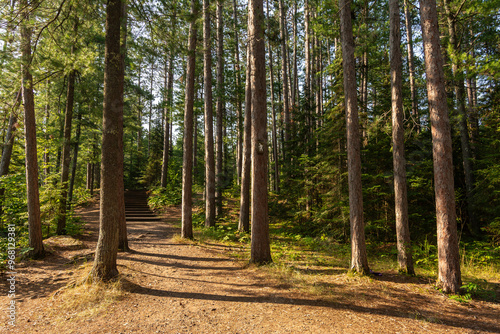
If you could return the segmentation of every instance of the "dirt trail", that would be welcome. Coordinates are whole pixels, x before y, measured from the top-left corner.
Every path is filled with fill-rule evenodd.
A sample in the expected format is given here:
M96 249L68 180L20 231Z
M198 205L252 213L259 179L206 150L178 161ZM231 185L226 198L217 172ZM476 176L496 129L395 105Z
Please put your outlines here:
M7 313L2 311L0 333L243 333L465 333L500 332L500 308L498 304L477 302L467 305L461 305L437 293L429 292L428 285L416 279L401 280L400 276L388 274L370 284L330 282L327 287L330 292L324 296L311 295L301 292L296 288L272 278L260 268L248 268L226 256L227 246L216 244L177 243L173 237L180 229L173 224L180 220L180 208L170 208L160 220L147 207L145 193L129 192L126 199L130 253L120 253L118 257L119 270L124 278L125 296L98 313L83 316L71 311L53 312L64 294L56 292L70 281L81 263L91 261L97 240L99 209L97 203L81 210L79 214L87 223L83 234L76 245L52 247L52 254L43 261L34 261L18 264L17 326L13 328L7 325ZM9 301L3 293L0 300L3 310ZM6 276L2 275L2 291L6 291Z

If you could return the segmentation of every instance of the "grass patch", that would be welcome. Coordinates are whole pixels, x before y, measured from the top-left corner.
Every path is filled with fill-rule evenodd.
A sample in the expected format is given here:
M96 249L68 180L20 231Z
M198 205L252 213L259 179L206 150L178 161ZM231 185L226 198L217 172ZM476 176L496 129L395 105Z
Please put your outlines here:
M52 297L55 302L56 307L53 311L53 316L58 316L61 321L65 321L77 318L89 318L102 313L109 309L109 306L124 297L126 293L122 287L122 280L120 276L117 280L109 282L90 283L88 278L92 267L92 263L86 263L78 268L78 272L75 278L66 286L58 290Z

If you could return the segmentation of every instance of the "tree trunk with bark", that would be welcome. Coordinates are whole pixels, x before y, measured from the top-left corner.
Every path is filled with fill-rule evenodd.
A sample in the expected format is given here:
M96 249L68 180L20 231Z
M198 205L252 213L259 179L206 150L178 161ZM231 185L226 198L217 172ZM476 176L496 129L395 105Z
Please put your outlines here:
M76 70L72 70L68 77L67 96L64 126L64 140L62 152L61 179L61 191L59 205L59 209L56 234L61 235L66 233L66 218L67 204L68 186L69 174L71 159L71 138L72 124L74 100L74 95L76 74Z
M366 250L363 213L363 205L361 179L361 167L360 144L357 96L354 51L354 41L352 27L350 2L346 0L340 0L339 6L341 9L341 29L343 60L344 84L345 102L347 126L347 145L348 167L349 199L351 234L351 270L368 275L369 271Z
M290 98L289 92L288 77L288 67L287 54L288 56L286 40L285 21L285 14L286 16L283 0L279 0L280 20L280 32L281 46L282 58L283 98L283 113L284 117L285 137L285 145L289 144L290 138L290 131L291 133L290 124L290 108L289 104Z
M434 176L436 207L438 254L438 281L445 293L458 293L461 283L460 261L459 254L455 202L453 171L451 135L447 103L447 96L445 88L445 80L438 25L438 19L435 0L420 0L421 23L424 49L428 96L433 148Z
M297 20L297 1L293 1L293 42L294 42L293 49L293 74L292 97L292 109L297 108L297 102L299 99L298 71L297 48L297 37L298 33Z
M274 183L273 190L279 194L280 188L279 163L278 149L277 142L277 129L276 114L274 102L274 81L273 58L273 52L270 40L268 38L269 58L270 80L271 109L272 111L272 143L273 149L274 171ZM269 8L269 1L267 1L267 12L268 28L270 31ZM296 63L295 68L296 70Z
M480 229L476 219L473 204L473 200L474 182L472 160L471 148L469 136L469 130L467 122L467 112L465 106L465 99L464 72L460 65L458 57L460 51L456 31L456 24L454 14L451 12L448 0L443 0L444 5L447 18L449 37L449 41L451 53L452 64L453 82L455 93L456 105L458 112L458 122L460 133L462 157L466 189L467 214L469 228L473 235L480 235Z
M69 185L68 196L68 202L71 207L72 204L74 187L78 160L79 147L80 143L81 131L81 125L82 115L81 111L78 115L77 120L78 120L76 132L75 137L74 151L73 155L71 171L71 176Z
M215 226L215 219L216 215L215 208L215 166L214 151L213 128L213 103L212 80L212 66L211 43L210 8L209 0L204 0L203 6L204 24L204 84L205 94L204 107L205 117L204 121L205 137L205 212L205 227Z
M409 77L411 97L412 109L412 115L416 124L418 134L420 131L420 119L418 105L417 94L415 80L414 57L413 43L412 22L410 7L408 0L404 0L405 19L406 33L407 43L408 63Z
M169 65L165 64L165 103L164 112L163 135L163 145L162 162L161 185L162 188L166 188L167 184L168 176L169 148L169 140L170 120L169 115L171 103L171 88L173 77L173 70L172 66L173 62L173 58L171 54L169 57L168 64Z
M21 42L22 64L22 93L24 109L25 137L25 151L26 173L27 196L28 216L29 245L32 249L28 254L34 258L40 258L45 255L42 237L39 195L38 178L38 170L37 149L36 132L35 109L33 87L33 79L30 71L32 58L31 51L31 43L32 29L28 25L30 9L32 11L32 6L28 4L27 0L21 0L19 5L23 20L21 24Z
M393 153L394 179L394 190L397 242L399 270L410 275L414 275L408 216L407 186L406 183L406 163L404 153L404 117L402 87L402 62L401 47L400 16L398 0L389 0L390 24L390 54L392 105L392 131Z
M121 56L121 64L124 77L125 75L126 65L127 39L128 24L127 5L128 1L122 1L122 5L121 10L122 10L121 27L121 40L120 50ZM119 220L120 221L119 232L119 238L118 251L130 251L128 243L128 237L126 219L124 205L123 203L123 211L120 211L122 215ZM124 83L123 81L122 96L122 102L124 99ZM122 175L122 179L124 178L123 167L120 171ZM124 185L122 181L121 186L124 193ZM123 196L123 202L124 200L124 194Z
M263 264L272 262L270 247L268 209L267 171L268 157L267 132L266 74L265 57L264 30L264 21L263 0L249 0L248 31L250 50L250 59L251 69L250 74L252 115L251 138L252 170L252 183L251 187L252 191L251 218L252 231L251 242L251 254L250 263Z
M183 162L182 187L182 217L181 238L193 239L192 218L192 176L193 154L193 122L194 100L194 92L196 48L196 40L197 32L195 19L197 15L197 7L196 0L191 0L191 15L192 17L189 28L188 57L186 75L186 89L185 98L184 121Z
M216 134L216 169L215 173L216 191L215 198L216 196L216 216L220 216L222 213L222 193L224 180L223 161L223 115L224 107L223 103L224 85L224 81L223 42L223 29L222 6L222 0L217 0L217 63L216 67L217 75L217 89L216 112L217 123Z
M240 195L240 203L239 230L247 232L249 231L250 221L250 207L251 165L251 123L252 101L250 76L251 70L250 54L251 46L249 42L247 45L247 59L246 80L245 103L244 131L243 146L242 177Z
M106 8L105 70L104 89L102 146L101 165L100 212L100 227L94 262L91 274L94 283L111 279L118 275L116 262L119 243L119 232L121 220L125 218L123 172L123 106L124 72L120 43L120 36L122 13L122 0L108 0Z
M233 25L235 36L235 59L236 91L237 124L237 184L240 185L241 178L242 164L242 156L243 128L243 119L242 104L240 92L241 88L240 62L239 47L239 39L237 19L237 7L236 0L233 0L233 15L234 25Z

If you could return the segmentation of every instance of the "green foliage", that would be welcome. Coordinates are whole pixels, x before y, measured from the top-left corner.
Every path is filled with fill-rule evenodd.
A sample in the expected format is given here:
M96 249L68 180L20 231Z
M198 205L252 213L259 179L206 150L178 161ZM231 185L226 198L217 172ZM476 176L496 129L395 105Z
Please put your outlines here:
M417 244L412 248L413 252L413 258L415 265L427 268L434 267L438 264L437 248L435 244L429 243L427 237L422 244Z
M148 199L148 204L151 209L156 210L163 210L166 206L179 205L182 199L181 193L181 189L173 183L169 183L166 188L159 187L154 187L150 192Z
M451 295L450 298L451 299L458 301L462 303L467 303L474 299L488 301L492 302L496 300L496 292L494 287L484 279L474 279L474 280L463 285L462 284L461 290L462 290L460 295Z
M0 224L4 225L13 224L17 226L23 226L27 220L27 201L26 196L25 175L22 173L11 174L5 175L0 178L0 184L4 191L4 195L0 199L0 203L2 207L2 214L0 218Z

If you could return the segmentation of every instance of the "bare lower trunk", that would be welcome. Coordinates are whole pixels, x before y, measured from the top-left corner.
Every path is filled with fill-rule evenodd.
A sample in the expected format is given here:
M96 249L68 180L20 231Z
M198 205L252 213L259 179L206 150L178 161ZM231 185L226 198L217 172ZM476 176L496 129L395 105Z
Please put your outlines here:
M404 117L402 87L402 65L400 43L401 45L400 18L398 0L389 0L390 14L390 51L392 106L392 135L393 149L394 183L395 209L398 256L399 270L414 276L408 217L408 207L406 177L406 164L404 154Z
M64 126L64 140L62 154L61 179L61 192L59 204L59 212L57 226L57 235L65 234L66 222L67 200L67 196L69 173L71 158L70 148L71 142L72 120L73 116L74 94L76 72L74 69L69 75L68 79L67 94L66 108Z
M250 219L250 190L251 180L250 182L251 174L251 115L252 109L250 74L251 70L250 55L250 43L247 46L247 59L246 82L245 105L244 130L243 147L242 181L241 183L240 202L239 230L247 232L249 231Z
M173 83L173 68L172 70L173 57L171 54L169 57L168 68L165 74L165 86L166 92L164 113L163 136L163 146L162 163L161 186L163 188L167 187L168 173L169 151L169 140L170 120L169 115L171 104L171 90Z
M233 13L234 27L233 25L235 36L235 62L236 84L236 97L237 119L237 184L239 185L241 180L242 160L242 152L243 130L243 119L242 104L240 92L241 86L240 64L239 45L239 39L237 21L237 9L236 0L233 0Z
M26 0L20 2L20 9L23 13L23 21L21 27L22 76L22 93L24 109L25 135L25 146L26 178L27 192L28 220L29 240L29 247L31 247L30 256L34 258L41 258L45 255L42 236L38 181L38 172L37 149L36 133L35 110L32 76L30 72L31 58L31 40L32 30L27 26L31 7Z
M223 56L223 32L222 9L222 0L218 0L217 3L217 90L216 113L217 122L216 145L216 169L215 173L216 191L216 216L220 216L222 213L222 194L224 178L223 163L223 112L224 108L223 104L224 84L224 78L223 73L224 69Z
M213 128L213 104L212 81L212 59L211 52L210 19L209 0L204 0L203 8L204 22L204 63L205 111L205 169L205 227L215 226L215 219L216 215L215 208L215 166L214 151Z
M270 82L271 107L272 113L272 143L273 149L274 171L274 181L273 190L279 194L280 188L279 163L278 149L277 142L277 131L276 112L274 102L274 81L273 58L273 52L270 39L268 39L269 60ZM270 29L269 10L269 0L266 3L267 11L268 29ZM296 69L296 63L295 66Z
M195 19L197 15L196 0L191 0L191 11L192 17L189 29L188 58L186 76L186 86L185 101L184 120L183 165L182 184L182 219L181 238L193 239L192 220L192 169L193 159L193 120L194 98L195 61L196 57L195 51L196 49L196 35L197 35Z
M361 167L360 144L358 113L355 69L354 48L354 42L352 29L350 3L346 0L340 0L341 16L341 28L343 59L344 85L345 100L347 127L347 152L348 158L349 200L351 232L351 270L365 274L369 273L368 261L367 261L363 215L363 206L361 180Z
M436 204L437 233L439 269L438 280L444 292L449 293L457 293L461 285L461 279L455 204L451 135L447 104L447 99L438 25L438 19L435 0L420 0L421 20L427 82L427 87L433 147L434 177Z
M260 264L268 263L272 261L270 248L268 210L267 175L268 154L267 135L267 114L266 91L265 49L264 40L264 23L263 0L249 0L249 6L248 31L250 50L250 61L251 67L250 76L251 90L252 96L251 100L252 110L251 142L252 162L252 186L251 223L252 227L251 246L251 255L250 262Z
M123 172L123 104L124 72L120 43L120 24L122 16L122 0L115 0L107 2L106 11L105 71L104 86L103 121L100 199L100 227L94 262L91 275L94 282L111 279L117 276L118 272L116 262L119 243L119 236L121 220L125 218ZM121 60L116 63L116 59Z
M69 185L68 196L68 202L70 206L72 205L74 188L76 175L77 166L80 141L81 133L81 122L82 116L81 112L79 113L78 114L78 121L75 139L74 151L71 170L71 176Z

